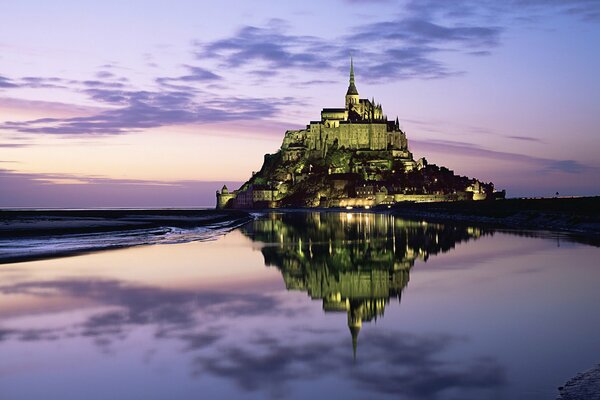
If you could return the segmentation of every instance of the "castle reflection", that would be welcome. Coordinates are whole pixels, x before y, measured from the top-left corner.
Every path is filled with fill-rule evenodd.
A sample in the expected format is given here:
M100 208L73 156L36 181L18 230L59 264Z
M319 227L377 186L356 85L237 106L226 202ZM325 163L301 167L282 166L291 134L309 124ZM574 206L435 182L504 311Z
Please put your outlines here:
M358 335L363 323L375 320L384 314L385 306L393 299L400 301L402 291L408 284L410 271L416 259L427 260L430 255L448 251L458 243L480 237L484 232L479 228L474 228L405 220L386 214L319 212L292 212L288 213L272 213L245 226L242 230L248 237L265 244L261 249L267 266L276 266L281 272L287 289L305 291L313 299L322 299L324 312L346 312L355 356Z

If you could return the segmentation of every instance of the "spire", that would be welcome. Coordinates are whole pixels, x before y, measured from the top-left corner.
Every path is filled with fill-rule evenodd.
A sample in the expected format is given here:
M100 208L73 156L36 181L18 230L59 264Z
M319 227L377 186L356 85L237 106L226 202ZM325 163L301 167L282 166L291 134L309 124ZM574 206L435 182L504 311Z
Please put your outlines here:
M353 354L353 361L356 362L357 343L358 339L358 335L360 331L360 326L351 326L350 329L351 334L352 338Z
M351 56L350 76L348 90L346 94L347 95L358 95L358 92L355 85L355 79L354 75L353 60Z

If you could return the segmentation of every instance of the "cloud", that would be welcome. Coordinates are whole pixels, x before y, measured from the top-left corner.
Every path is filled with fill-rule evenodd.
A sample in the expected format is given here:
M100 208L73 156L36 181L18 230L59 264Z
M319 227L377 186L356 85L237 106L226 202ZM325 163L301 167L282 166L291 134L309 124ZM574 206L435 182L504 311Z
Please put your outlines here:
M347 60L350 53L360 60L359 69L370 72L364 75L364 81L379 82L394 79L437 79L462 75L467 73L444 59L444 54L451 53L479 57L489 55L501 44L502 35L509 26L504 17L512 15L516 10L533 14L545 10L566 15L576 15L586 19L594 19L600 8L597 3L581 0L554 1L528 0L512 0L507 3L489 1L479 2L468 0L449 2L424 0L405 3L397 14L385 14L378 22L358 23L339 36L326 38L313 35L296 34L285 21L273 19L261 26L242 26L231 34L211 41L195 41L193 53L203 66L188 64L182 65L186 72L178 76L158 76L153 78L154 86L146 88L135 87L125 78L117 76L115 72L122 67L113 62L100 66L93 79L79 81L62 79L58 77L24 77L18 80L0 75L0 88L11 90L22 88L50 88L70 90L86 94L91 100L114 107L91 115L54 119L50 118L2 123L0 128L33 134L41 133L60 135L116 135L157 127L184 124L198 124L247 120L262 120L278 115L289 105L299 105L289 98L225 98L220 93L234 85L222 71L234 69L240 73L259 78L260 83L267 79L282 79L282 72L312 71L320 73L319 79L302 79L301 86L325 84L331 81L322 73L346 71ZM492 24L492 16L499 16ZM209 91L218 89L219 95Z
M260 120L278 115L282 106L298 103L294 98L278 98L214 97L208 102L195 101L193 90L131 91L102 87L94 87L84 90L93 100L110 105L119 106L88 116L65 118L45 118L23 121L6 121L0 125L0 129L32 134L81 135L112 135L129 133L157 127L186 124L201 124L232 121Z
M533 142L544 143L544 141L538 138L527 136L505 136L508 138L516 140Z
M0 148L21 148L30 146L30 144L26 143L0 143Z
M338 329L306 328L299 329L292 324L283 331L268 332L264 330L261 322L273 315L289 316L286 303L274 295L262 293L216 292L196 291L188 289L168 289L130 284L116 280L98 279L61 279L48 281L30 281L0 285L0 293L7 295L23 295L45 299L67 297L82 300L82 304L97 304L103 312L94 307L82 322L45 329L0 329L0 340L43 341L88 337L104 351L109 351L110 343L127 337L135 328L146 327L155 330L154 338L180 342L182 354L191 358L191 371L193 376L220 378L246 392L261 392L275 398L284 396L291 384L308 382L318 379L342 381L354 388L374 394L394 394L416 399L434 399L440 393L448 391L464 394L470 391L496 391L506 383L506 370L496 359L488 356L459 356L446 359L445 354L461 354L458 347L468 339L441 333L417 334L392 330L377 331L369 330L361 333L357 361L353 361L350 339L340 340L340 336L349 334ZM243 335L233 328L253 317L258 324L250 323Z
M574 160L546 160L546 170L561 172L574 174L579 173L589 168L589 167L578 162Z
M412 0L407 5L407 10L419 15L430 17L439 16L444 17L483 18L496 20L500 17L507 16L517 17L519 21L529 23L537 21L545 15L557 15L574 16L584 21L595 22L600 21L600 4L593 0L508 0L501 2L493 0L456 0L451 2L432 0Z
M39 77L29 76L20 78L16 86L23 88L66 88L66 81L60 78L56 77Z
M232 189L240 186L242 182L232 181L223 182L197 181L186 180L182 181L158 181L127 179L114 179L98 176L86 176L69 174L25 173L0 168L0 187L12 188L0 195L0 207L160 207L168 207L213 206L215 202L215 191L219 189L225 184Z
M184 75L177 77L162 77L156 78L156 82L162 85L170 86L172 83L185 82L209 82L221 80L222 78L221 76L214 73L207 69L195 66L185 65L183 66L190 72L186 75Z
M100 79L112 78L116 76L112 73L113 72L102 70L100 71L98 71L95 76Z
M355 41L367 42L374 37L380 40L409 43L413 45L432 46L438 46L450 43L457 43L462 44L466 47L484 47L497 46L502 28L490 26L446 26L420 18L413 17L411 18L398 18L385 21L381 21L358 27L355 34L350 38Z
M267 309L270 314L280 312L280 305L277 299L269 294L247 293L204 292L199 293L189 290L171 290L152 287L131 285L115 280L106 280L67 279L51 281L32 281L0 286L0 294L22 294L41 297L70 296L95 302L107 306L115 306L119 308L94 314L83 323L83 336L95 336L110 333L122 332L133 325L155 325L160 328L165 325L186 326L195 325L195 312L199 311L206 315L229 317L251 316L263 314ZM197 342L198 337L183 336Z
M583 164L575 160L555 160L515 153L490 150L470 143L441 140L411 140L411 143L416 144L420 151L452 152L454 154L492 159L515 162L521 162L531 164L543 171L550 171L575 174L595 168L594 167Z
M265 27L245 26L229 37L209 42L196 42L197 50L196 54L199 59L217 59L225 67L231 68L245 66L253 62L261 62L266 64L274 75L281 68L299 68L317 70L333 67L331 63L324 54L331 55L331 51L339 49L320 38L314 36L286 34L287 26L282 20L271 20Z
M279 20L270 21L264 27L244 26L229 37L209 42L196 42L197 58L204 60L216 60L224 68L244 68L253 65L264 65L274 76L282 69L323 70L338 70L339 65L346 62L350 52L362 60L361 65L371 72L365 79L374 81L392 77L399 78L438 78L460 74L433 57L442 51L467 49L471 52L478 48L486 51L491 47L498 45L501 28L484 26L448 26L417 18L396 17L398 18L358 26L353 29L351 34L329 40L314 36L290 34L286 24ZM251 74L263 71L249 68Z
M442 78L460 75L465 72L442 60L441 56L448 51L479 57L491 55L494 49L500 45L502 34L515 23L514 18L526 14L531 19L541 12L548 14L574 15L590 21L600 18L600 3L586 0L549 1L535 0L511 0L506 2L463 0L449 2L429 0L418 0L403 4L397 15L389 15L373 23L357 24L346 33L337 37L325 38L312 35L293 34L291 29L283 20L272 20L261 26L243 26L227 37L211 41L196 41L196 57L203 61L216 60L222 68L240 68L250 74L261 74L266 70L271 72L265 76L277 76L282 70L327 71L339 71L339 65L345 64L350 53L361 60L360 66L371 73L364 80L377 81L393 78L407 79L416 78ZM359 2L353 0L345 0L353 5Z
M455 390L461 393L473 389L481 390L498 388L506 384L506 370L494 358L482 357L452 362L442 360L442 354L461 342L460 337L438 334L426 334L418 335L402 332L389 332L370 332L361 339L358 361L354 364L351 351L339 345L339 341L332 342L325 336L316 341L302 341L294 337L279 338L274 336L263 337L246 346L236 345L219 346L217 355L199 355L194 360L196 375L209 374L232 381L240 388L248 392L261 391L269 393L273 397L282 397L287 391L287 387L294 382L317 379L338 378L363 390L367 390L371 393L402 395L415 399L432 399L445 390Z
M593 0L513 0L507 4L507 9L512 6L524 8L525 7L532 10L543 11L550 9L557 13L575 16L585 21L595 22L600 21L600 3Z
M0 88L14 88L19 86L10 79L1 75L0 76Z

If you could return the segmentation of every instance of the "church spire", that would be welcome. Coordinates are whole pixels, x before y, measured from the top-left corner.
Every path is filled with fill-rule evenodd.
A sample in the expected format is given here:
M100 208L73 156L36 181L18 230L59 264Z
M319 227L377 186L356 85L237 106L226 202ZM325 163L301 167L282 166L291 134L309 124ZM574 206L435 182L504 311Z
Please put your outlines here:
M345 104L347 111L354 107L354 105L359 103L359 95L355 83L353 60L351 56L350 75L349 84L347 92L345 98Z
M350 85L354 85L355 83L354 71L353 64L353 60L351 55L350 77Z
M358 92L355 83L353 60L351 56L350 74L349 85L348 90L346 94L348 96L358 96Z

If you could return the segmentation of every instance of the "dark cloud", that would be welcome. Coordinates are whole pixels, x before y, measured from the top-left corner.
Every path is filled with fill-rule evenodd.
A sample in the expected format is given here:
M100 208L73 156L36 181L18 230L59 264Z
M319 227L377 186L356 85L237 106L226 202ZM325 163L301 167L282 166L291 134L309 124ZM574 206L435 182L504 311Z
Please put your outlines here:
M245 346L224 346L220 348L218 356L206 355L195 358L195 374L209 374L232 381L242 389L248 391L265 391L276 397L281 397L285 392L286 387L293 381L323 377L340 366L336 347L327 342L302 344L286 343L273 336L270 340L264 340L260 343L253 343L254 351Z
M98 103L109 105L111 109L90 110L92 115L68 118L46 118L24 121L6 121L0 124L0 130L12 130L27 134L86 135L111 135L128 133L156 127L186 124L201 124L234 121L245 121L262 120L279 114L282 108L300 102L290 97L274 98L223 97L198 89L194 84L200 82L214 82L222 79L219 75L198 66L185 65L188 74L177 77L163 77L155 80L162 87L149 90L137 90L113 73L105 71L101 71L105 79L75 80L65 80L54 77L27 77L11 81L11 85L18 88L33 87L66 87L85 94Z
M463 24L445 25L420 18L404 16L368 24L360 25L353 29L352 33L332 40L311 36L290 34L286 25L280 21L271 21L265 27L249 26L243 27L229 37L211 42L197 42L197 58L204 60L215 59L224 67L244 68L250 65L265 65L268 70L251 68L247 73L273 76L283 69L321 70L336 70L341 63L345 63L350 53L361 59L361 67L371 72L365 79L378 80L394 77L399 78L439 78L457 74L461 71L455 71L435 58L439 52L449 50L471 53L479 49L483 52L499 44L499 36L502 29L494 26L468 25Z
M16 79L10 79L0 76L0 87L13 88L32 88L36 89L41 88L62 89L79 90L80 87L85 88L91 87L120 88L124 88L126 79L116 79L111 81L107 78L117 78L114 74L104 71L105 72L99 73L103 80L79 80L65 79L58 77L27 76Z
M350 39L354 41L367 42L375 38L379 41L400 41L414 45L427 46L439 46L450 43L458 43L468 47L487 47L499 45L499 36L502 30L498 27L480 26L446 26L423 19L415 18L398 18L391 20L378 22L358 27L355 34Z
M178 337L186 343L186 351L194 351L206 348L211 346L221 339L224 334L221 330L215 329L214 328L203 332L186 333Z
M373 75L366 80L375 81L383 80L392 77L407 79L414 78L430 79L435 78L441 78L460 75L463 72L452 70L443 63L431 58L431 54L436 51L422 47L408 47L406 48L389 49L384 58L380 57L378 62L369 66L360 67L369 71L369 75ZM368 57L375 61L378 56L373 55Z
M389 3L393 1L394 0L371 0L368 2L363 1L365 0L343 0L344 2L356 5L367 5L367 6L371 3Z
M331 377L339 377L361 389L374 393L389 394L415 399L433 399L442 391L454 390L462 394L469 390L494 390L506 384L506 370L496 360L488 357L480 357L452 362L443 360L442 354L461 342L460 338L448 335L428 334L418 335L401 332L382 331L365 334L360 340L358 361L353 362L352 353L338 342L332 342L325 337L313 342L304 342L295 337L280 338L267 335L244 346L221 344L216 355L198 355L194 360L196 375L209 374L232 381L240 388L249 392L260 391L268 393L273 397L280 397L287 393L287 386L294 382Z
M0 332L0 342L8 340L29 341L49 341L56 340L60 338L61 329L2 329Z
M407 5L407 10L418 15L430 17L438 16L449 18L476 18L497 19L503 16L512 16L523 22L533 23L546 15L556 14L560 15L573 16L585 21L596 22L600 20L600 3L593 0L508 0L500 2L493 0L459 0L451 1L423 0L412 0Z
M122 107L104 111L90 116L67 118L47 118L25 121L8 121L0 124L0 129L13 130L23 133L36 133L66 135L111 135L128 133L150 128L172 125L213 123L218 122L259 120L277 115L283 106L297 103L294 99L226 97L212 97L209 103L195 101L193 90L131 91L102 87L93 87L84 90L93 100Z
M507 380L505 368L496 360L490 357L478 357L461 361L445 361L441 355L450 348L460 343L463 339L454 336L435 334L416 335L404 333L400 335L389 332L381 331L379 332L369 332L369 336L365 335L361 343L363 356L359 367L352 370L350 374L359 386L375 392L404 395L408 398L423 399L434 399L440 393L450 390L458 390L460 394L472 389L495 389L504 386Z
M547 1L537 0L511 0L506 2L463 0L455 1L419 0L406 3L397 15L390 15L376 22L356 25L349 33L340 37L324 38L313 36L292 34L288 26L280 20L273 20L262 26L243 26L230 36L210 42L197 41L197 57L202 60L216 60L222 67L246 69L249 74L264 76L275 76L285 69L318 70L337 70L352 52L360 61L361 67L370 72L364 79L374 81L395 78L441 78L458 75L464 72L441 60L439 55L449 51L478 57L491 55L493 50L501 44L501 35L510 26L508 19L525 15L534 19L539 12L569 15L575 15L587 20L599 19L600 13L600 3L586 0ZM352 0L345 0L348 4L365 3Z
M114 82L103 80L102 81L98 80L83 80L85 81L81 81L81 84L87 87L96 88L100 87L101 88L115 88L117 89L126 87L126 85L121 82Z
M52 89L61 88L66 88L65 83L66 83L63 79L56 77L38 77L28 76L20 79L17 85L18 87L31 88L54 88Z
M137 325L151 325L161 328L162 336L167 337L169 332L178 332L182 330L184 334L176 336L187 342L192 347L218 339L217 332L190 333L188 328L196 325L196 312L205 316L222 317L240 317L282 312L289 314L289 310L283 310L277 299L267 294L249 293L196 292L181 290L169 290L152 287L129 285L113 280L98 280L68 279L66 280L31 282L0 286L0 293L9 295L16 294L42 297L65 296L80 298L106 305L115 306L119 309L93 314L82 325L80 335L93 337L111 335L121 335Z
M567 173L571 173L573 174L582 172L590 168L582 164L577 161L573 160L547 160L546 168L551 171L554 171Z
M596 22L600 20L600 2L593 0L513 0L507 4L507 9L512 6L514 7L512 11L525 8L542 11L552 10L552 11L568 15L572 15L578 17L583 20Z
M188 69L189 73L178 77L162 77L156 78L156 82L162 85L170 86L182 82L208 82L217 81L222 79L222 77L204 68L199 67L195 66L185 65L184 67Z
M114 73L122 67L113 62L100 66L95 79L80 81L68 81L55 77L27 77L16 79L0 76L0 88L66 88L84 93L95 101L117 107L88 116L60 119L48 118L21 122L5 122L0 129L11 129L26 133L41 133L67 135L115 135L161 126L265 119L278 115L283 108L294 103L291 99L255 98L227 98L210 93L230 86L215 69L235 69L256 78L255 84L278 75L280 80L283 71L345 72L349 53L360 59L358 70L370 71L362 76L365 81L378 82L393 79L434 79L460 75L466 72L442 59L444 54L449 52L479 57L491 54L501 43L501 36L508 26L504 17L519 13L532 15L541 11L574 15L591 20L600 12L598 2L579 0L511 0L507 2L462 0L450 2L422 0L405 3L398 14L386 14L377 22L357 24L344 35L331 38L294 34L285 21L274 19L261 26L243 26L229 36L212 41L197 41L194 45L194 54L204 65L217 66L213 69L193 65L182 65L186 72L178 76L154 78L157 87L142 90ZM304 80L298 86L325 84L328 79Z
M386 20L363 25L356 27L352 35L345 38L346 46L352 46L356 49L355 54L363 60L368 60L364 68L379 79L396 77L403 78L440 78L456 75L462 72L451 67L437 58L440 53L446 51L456 51L468 54L478 51L487 51L499 45L502 28L497 26L489 26L478 24L469 24L462 21L458 23L441 23L418 16L409 14Z
M505 137L516 140L533 142L544 143L541 139L533 137L527 136L511 136L513 135Z
M112 73L113 72L101 70L96 73L96 77L100 79L103 79L112 78L116 76Z
M0 75L0 88L14 88L19 86L10 79Z
M331 54L332 50L339 52L339 48L329 44L320 38L312 36L286 34L287 27L281 20L272 20L264 27L247 26L243 27L230 37L210 42L197 42L197 58L202 59L218 59L223 66L230 68L244 66L253 63L265 63L270 69L272 74L276 74L279 69L296 67L305 69L318 70L332 67L331 61L324 54Z

